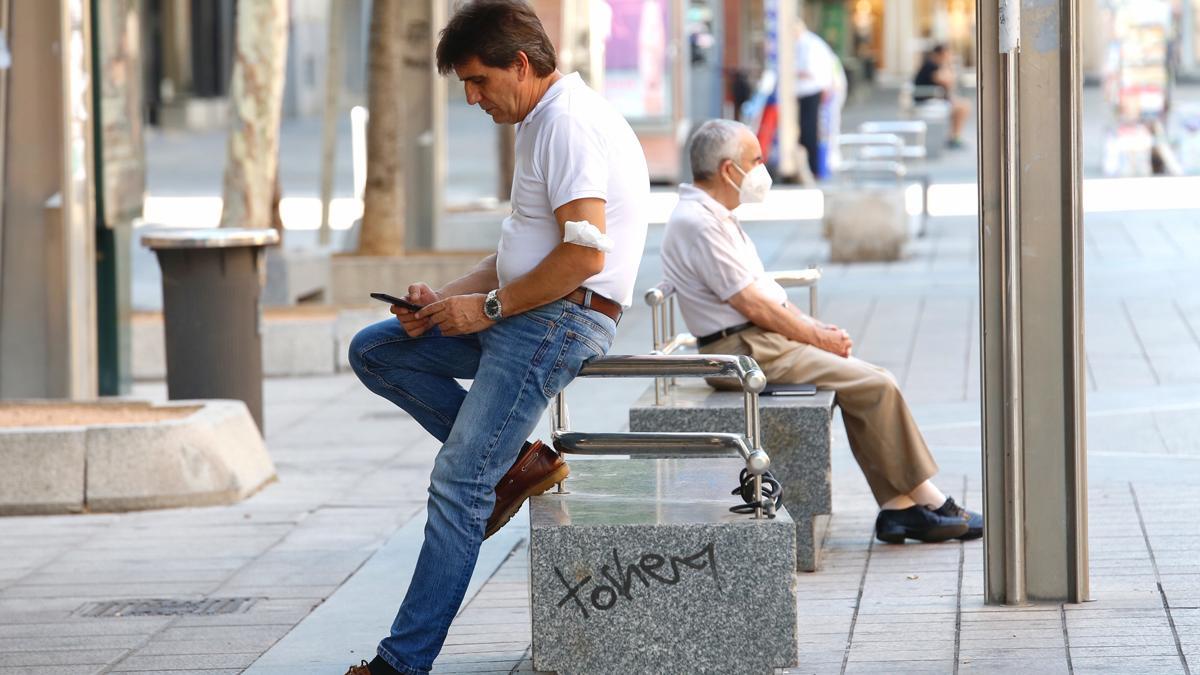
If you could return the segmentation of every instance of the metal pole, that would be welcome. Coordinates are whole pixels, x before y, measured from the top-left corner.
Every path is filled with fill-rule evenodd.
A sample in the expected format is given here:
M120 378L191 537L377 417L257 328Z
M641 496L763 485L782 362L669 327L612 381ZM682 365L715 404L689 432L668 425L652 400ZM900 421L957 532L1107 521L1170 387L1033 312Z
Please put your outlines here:
M6 147L5 143L8 131L8 74L11 67L11 55L6 66L0 70L0 286L3 286L4 212L6 182L5 167L7 163ZM0 34L4 37L6 50L11 54L11 41L9 40L10 12L9 0L0 0ZM0 305L0 322L3 317L3 307Z
M651 308L652 335L652 345L653 351L658 352L663 346L661 325L662 321L662 305ZM655 399L655 406L662 405L664 395L665 383L665 378L661 377L654 377Z
M977 2L978 48L979 217L982 422L985 533L984 544L986 602L1012 605L1038 601L1079 602L1088 599L1085 419L1083 371L1080 51L1079 4L1071 0L1031 3L1003 0L997 3Z
M551 423L552 429L551 438L555 438L559 432L566 431L569 427L569 415L565 395L565 391L560 391L556 396L551 411ZM559 481L556 485L556 494L568 494L564 487L563 481Z
M666 314L666 324L668 327L666 331L666 339L668 342L673 341L678 332L676 326L676 297L672 292L665 310ZM665 388L668 394L670 389L677 385L676 377L672 377L665 382Z
M344 59L344 21L346 5L330 0L328 9L329 14L325 95L322 126L321 177L321 221L319 233L319 243L323 246L327 246L331 240L330 211L333 193L337 139L336 126L339 108Z
M746 391L744 400L746 433L747 439L753 451L762 449L760 433L760 426L758 393L751 391ZM762 503L762 484L761 475L755 475L753 479L754 491L754 497L756 505L755 512L755 518L760 520L763 516Z
M1020 206L1019 161L1018 53L1012 52L1002 56L1003 66L1000 92L1004 100L1001 112L1001 160L1003 168L1001 175L1001 258L1004 292L1001 299L1001 315L1005 360L1003 376L1005 447L1004 457L1005 503L1005 550L1006 604L1021 605L1025 599L1023 468L1022 460L1023 450L1021 346Z

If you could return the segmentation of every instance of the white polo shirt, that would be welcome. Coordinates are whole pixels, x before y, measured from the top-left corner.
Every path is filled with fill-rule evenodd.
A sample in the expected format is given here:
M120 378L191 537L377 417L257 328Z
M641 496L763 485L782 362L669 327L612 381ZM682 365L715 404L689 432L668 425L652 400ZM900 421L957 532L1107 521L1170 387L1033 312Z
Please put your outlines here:
M696 336L703 336L750 321L727 302L732 297L754 283L769 298L783 305L788 299L785 289L767 275L754 243L743 231L734 214L701 189L689 184L682 184L679 190L680 199L667 222L661 246L661 256L665 280L674 286L682 315L689 332Z
M603 270L582 285L628 308L632 303L633 289L646 238L649 194L648 170L642 148L631 127L607 100L586 86L577 73L558 80L517 127L511 213L504 221L497 253L497 271L501 287L533 270L564 238L553 211L581 197L605 199L606 232L615 246L606 256Z
M836 71L840 70L840 63L832 48L820 36L807 29L796 41L794 52L794 67L797 74L795 82L795 97L805 97L813 95L835 86ZM805 73L807 77L800 77L800 73Z

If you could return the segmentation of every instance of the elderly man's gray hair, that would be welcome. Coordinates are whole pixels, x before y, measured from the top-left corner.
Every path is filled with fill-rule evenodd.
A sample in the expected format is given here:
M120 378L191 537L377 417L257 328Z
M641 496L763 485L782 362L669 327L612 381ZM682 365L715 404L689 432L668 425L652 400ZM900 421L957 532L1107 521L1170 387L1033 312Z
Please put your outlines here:
M694 181L705 181L715 176L718 172L721 162L727 159L737 160L741 154L740 134L749 129L743 123L721 119L714 119L705 122L695 131L689 145L690 166Z

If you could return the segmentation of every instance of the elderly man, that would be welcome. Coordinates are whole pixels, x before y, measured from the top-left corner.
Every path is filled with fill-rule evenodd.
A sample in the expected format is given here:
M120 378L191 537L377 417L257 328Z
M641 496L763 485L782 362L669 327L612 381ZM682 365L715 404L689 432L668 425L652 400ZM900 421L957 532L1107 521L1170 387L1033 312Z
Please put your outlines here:
M431 474L424 543L405 600L374 661L349 668L349 675L429 672L463 598L483 539L501 527L528 497L545 491L568 475L564 461L541 442L525 443L552 398L576 376L586 361L609 350L622 309L629 306L645 240L649 179L644 154L630 126L608 102L586 86L577 74L565 75L556 69L556 53L538 18L523 0L479 0L461 5L442 32L435 56L440 73L454 72L463 83L467 102L481 107L498 124L517 124L511 215L503 223L497 252L480 262L473 271L435 291L423 283L409 286L407 301L424 307L415 312L393 305L396 317L362 329L351 343L349 361L366 387L402 408L443 444ZM469 392L457 384L459 379L473 379Z
M847 332L806 315L789 302L785 290L767 276L754 244L742 229L733 211L741 203L763 201L771 185L758 141L750 130L738 122L712 120L699 127L688 147L694 183L680 186L680 200L668 220L661 249L665 278L676 288L684 320L704 353L749 355L757 361L771 383L810 383L835 390L853 453L881 509L875 524L875 537L887 543L902 543L909 538L928 542L981 537L983 521L980 515L961 508L930 481L938 469L890 372L851 356L852 342Z

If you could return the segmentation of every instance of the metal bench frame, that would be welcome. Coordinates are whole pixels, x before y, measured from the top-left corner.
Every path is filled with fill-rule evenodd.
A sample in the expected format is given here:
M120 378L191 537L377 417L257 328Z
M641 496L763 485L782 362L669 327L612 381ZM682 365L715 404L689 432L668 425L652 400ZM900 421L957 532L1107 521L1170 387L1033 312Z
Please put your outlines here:
M685 348L695 348L696 338L686 331L676 331L676 289L668 282L664 281L646 291L644 299L651 310L652 337L651 354L672 355ZM821 270L815 266L805 269L767 272L771 278L785 288L807 288L809 292L809 315L816 318L818 306L818 284L821 278ZM655 377L655 405L662 405L663 399L675 384L675 377Z
M877 121L865 122L858 127L861 134L890 134L898 136L905 142L898 155L890 148L864 148L864 156L874 159L897 160L905 165L905 177L919 182L921 186L921 223L917 233L921 237L926 233L929 213L929 200L928 195L931 182L931 174L925 165L928 158L926 147L928 132L928 123L920 120L898 120L894 121Z
M652 456L656 457L741 457L753 481L754 519L774 515L774 501L763 499L762 476L770 468L770 458L762 447L758 396L766 384L766 378L754 360L747 356L654 354L635 356L620 355L599 357L586 362L579 377L730 377L740 380L745 396L745 434L720 433L641 432L596 433L571 431L565 389L556 396L551 409L552 443L563 454ZM562 483L558 484L558 494L565 494Z

